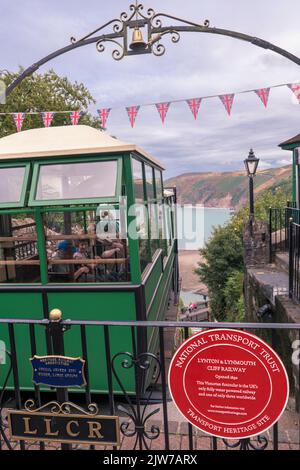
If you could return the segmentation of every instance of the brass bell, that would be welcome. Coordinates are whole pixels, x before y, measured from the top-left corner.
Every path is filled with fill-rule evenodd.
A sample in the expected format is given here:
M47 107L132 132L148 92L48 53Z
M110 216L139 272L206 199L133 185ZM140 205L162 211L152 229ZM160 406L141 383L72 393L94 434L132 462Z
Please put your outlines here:
M129 47L134 51L137 50L142 49L146 49L147 44L146 43L143 38L143 36L141 30L137 27L135 27L133 33L132 42Z

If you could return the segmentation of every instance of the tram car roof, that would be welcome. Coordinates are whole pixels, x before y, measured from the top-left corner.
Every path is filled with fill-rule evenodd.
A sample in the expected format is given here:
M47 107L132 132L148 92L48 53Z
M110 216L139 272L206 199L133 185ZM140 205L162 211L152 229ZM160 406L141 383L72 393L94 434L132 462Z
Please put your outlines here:
M28 130L13 134L0 139L0 161L9 160L15 160L48 157L59 157L64 156L72 158L79 155L103 154L107 154L127 152L133 152L140 155L159 168L164 169L160 162L138 146L134 144L122 141L109 135L109 134L86 125L79 125L75 126L69 125L67 126L61 126Z

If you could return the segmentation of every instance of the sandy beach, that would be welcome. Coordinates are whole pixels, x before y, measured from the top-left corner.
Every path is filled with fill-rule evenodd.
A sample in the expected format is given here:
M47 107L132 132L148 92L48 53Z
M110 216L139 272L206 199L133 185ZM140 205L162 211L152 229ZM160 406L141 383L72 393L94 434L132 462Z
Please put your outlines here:
M198 250L183 250L179 252L179 274L182 281L181 287L183 291L191 291L195 293L203 294L207 294L207 289L206 285L201 282L198 275L194 273L194 269L198 267L198 263L202 260Z

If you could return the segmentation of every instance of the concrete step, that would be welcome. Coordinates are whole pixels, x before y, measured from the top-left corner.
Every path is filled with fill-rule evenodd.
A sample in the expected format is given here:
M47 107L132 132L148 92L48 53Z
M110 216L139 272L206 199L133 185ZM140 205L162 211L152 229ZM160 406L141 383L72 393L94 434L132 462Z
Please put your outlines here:
M270 265L262 268L252 268L248 269L248 273L252 279L256 282L266 298L271 302L271 304L275 305L275 297L278 295L288 295L289 289L289 278L287 273L281 269L275 266Z
M275 254L275 265L281 270L287 273L289 272L289 254L286 252L280 252Z

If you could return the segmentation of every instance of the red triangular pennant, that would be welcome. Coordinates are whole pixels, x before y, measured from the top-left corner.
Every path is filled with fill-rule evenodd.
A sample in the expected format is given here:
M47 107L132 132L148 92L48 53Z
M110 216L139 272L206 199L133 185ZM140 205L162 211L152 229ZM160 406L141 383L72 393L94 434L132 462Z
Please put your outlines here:
M17 130L17 132L20 132L22 129L23 124L25 117L25 113L15 113L14 112L13 117Z
M287 86L290 88L298 100L298 101L300 105L300 85L298 84L288 84Z
M267 107L269 97L270 89L271 88L261 88L263 89L254 90L257 95L258 95L265 107Z
M160 103L156 104L156 107L158 111L161 118L163 124L164 124L165 118L168 111L169 110L170 102L163 102L165 103Z
M54 112L44 112L42 113L41 113L44 125L46 128L50 127L55 114Z
M72 125L78 125L78 123L81 117L81 112L79 111L74 111L70 113L70 117Z
M110 113L111 109L112 108L103 108L98 110L99 120L102 127L103 128L105 129L106 127L106 123Z
M193 98L195 99L190 99L186 101L196 121L197 117L201 102L201 98Z
M234 98L234 94L228 94L224 95L219 95L219 97L223 104L229 116L231 114L231 110Z
M127 112L131 125L132 129L134 126L135 122L138 112L140 108L140 106L133 106L129 107L126 107Z

